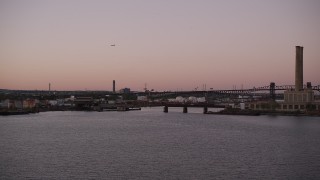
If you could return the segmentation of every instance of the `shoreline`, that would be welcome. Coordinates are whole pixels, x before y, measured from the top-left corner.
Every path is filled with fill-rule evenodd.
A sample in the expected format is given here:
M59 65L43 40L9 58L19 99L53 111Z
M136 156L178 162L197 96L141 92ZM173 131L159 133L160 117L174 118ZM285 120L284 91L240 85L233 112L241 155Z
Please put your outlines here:
M280 111L282 112L272 111L259 111L247 110L232 109L228 110L224 110L217 112L208 111L208 112L203 114L216 115L224 115L245 116L258 116L262 115L277 116L305 116L316 117L320 117L320 112L301 112L297 111L287 112ZM21 110L4 110L0 111L0 116L22 115L44 112L65 111L89 111L104 112L117 111L119 112L134 111L140 110L144 107L136 107L134 108L119 108L98 110L90 109L92 110L87 109L83 109L63 108L45 109L39 108L41 109Z
M262 111L244 110L221 110L223 111L215 112L209 111L205 114L222 115L238 115L257 116L261 115L280 116L305 116L316 117L320 116L320 112L304 112L294 111L290 112L278 111Z

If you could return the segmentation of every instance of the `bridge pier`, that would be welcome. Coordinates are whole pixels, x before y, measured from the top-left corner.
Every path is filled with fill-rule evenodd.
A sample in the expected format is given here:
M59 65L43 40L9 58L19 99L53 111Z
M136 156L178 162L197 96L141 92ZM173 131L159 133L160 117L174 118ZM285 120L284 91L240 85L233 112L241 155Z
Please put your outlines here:
M168 113L168 106L164 106L163 112Z
M205 106L203 109L203 114L207 114L208 110L208 107Z
M275 84L276 83L272 82L270 84L270 95L271 99L275 100Z
M187 106L184 106L183 109L183 113L188 113L188 111Z

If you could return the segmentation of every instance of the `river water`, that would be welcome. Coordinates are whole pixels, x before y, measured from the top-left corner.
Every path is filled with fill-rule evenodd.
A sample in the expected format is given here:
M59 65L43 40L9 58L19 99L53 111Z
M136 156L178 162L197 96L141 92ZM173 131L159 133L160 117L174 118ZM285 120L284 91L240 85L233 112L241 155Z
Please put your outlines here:
M0 179L320 179L320 117L266 116L253 116L209 115L201 114L202 109L190 109L188 114L182 114L182 108L169 108L169 113L163 113L161 108L145 108L140 111L120 112L47 112L36 114L0 117Z

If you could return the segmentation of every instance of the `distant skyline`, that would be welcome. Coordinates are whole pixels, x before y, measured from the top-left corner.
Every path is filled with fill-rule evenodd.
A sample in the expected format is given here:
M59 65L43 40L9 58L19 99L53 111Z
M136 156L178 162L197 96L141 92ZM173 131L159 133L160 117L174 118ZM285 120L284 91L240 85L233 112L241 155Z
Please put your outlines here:
M47 90L50 82L52 90L112 90L112 81L116 79L116 90L126 87L139 91L146 87L159 91L170 90L188 90L201 89L204 83L208 89L223 89L259 87L274 82L278 85L294 85L295 53L295 46L304 46L304 84L311 81L313 85L320 85L320 0L267 0L172 0L168 1L148 0L0 0L0 89L12 89Z

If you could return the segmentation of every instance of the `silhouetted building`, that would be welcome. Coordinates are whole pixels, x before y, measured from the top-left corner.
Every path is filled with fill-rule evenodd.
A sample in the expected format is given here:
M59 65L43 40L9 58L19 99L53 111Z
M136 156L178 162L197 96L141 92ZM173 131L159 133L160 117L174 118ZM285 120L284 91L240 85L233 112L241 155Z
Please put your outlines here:
M127 94L131 92L130 89L131 88L122 88L124 89L120 89L120 93L122 93Z

